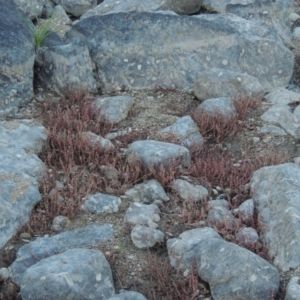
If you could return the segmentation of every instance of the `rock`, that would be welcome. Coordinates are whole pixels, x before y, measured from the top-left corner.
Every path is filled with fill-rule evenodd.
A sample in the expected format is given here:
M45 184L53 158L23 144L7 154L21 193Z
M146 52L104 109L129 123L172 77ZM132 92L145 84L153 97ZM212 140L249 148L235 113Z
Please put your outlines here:
M150 248L154 246L158 243L163 243L164 241L164 233L159 230L158 230L144 226L139 225L135 225L132 230L131 233L131 239L135 246L140 249L146 249Z
M53 5L54 5L52 2L52 6L50 3L45 3L47 4L44 4L42 11L42 16L44 19L48 19L52 16L54 8Z
M58 252L63 252L69 249L77 248L91 245L95 245L110 240L113 235L113 228L109 225L106 224L101 226L95 225L88 226L71 230L55 235L51 237L39 238L32 242L24 245L18 250L17 258L9 267L12 281L19 285L21 284L24 272L31 266L35 265L39 261L45 258L53 255Z
M121 199L118 197L110 195L99 193L92 195L89 196L82 206L82 209L89 212L94 213L100 214L101 213L111 213L118 212L119 206L121 203Z
M42 150L44 143L47 139L46 132L45 128L39 124L35 123L31 120L16 120L0 122L0 133L1 139L0 144L0 148L11 148L24 149L27 153L31 153L38 154Z
M159 215L160 211L158 207L156 205L152 204L148 205L134 202L136 203L131 204L129 208L127 210L124 218L124 222L136 225L145 225L151 228L157 228L158 226L157 222L161 221L160 220L160 216Z
M254 214L254 204L253 199L249 199L245 201L237 208L232 212L236 215L241 215L241 218L244 223L248 225L252 225L254 218L253 220Z
M127 157L129 161L131 160L136 163L135 161L136 159L141 160L143 164L147 167L153 167L161 165L167 167L171 164L178 166L188 167L190 165L190 161L191 157L190 152L187 148L174 144L162 142L151 140L142 140L131 143L126 153Z
M287 286L286 293L284 300L298 300L300 297L300 287L299 283L300 277L298 276L293 276L290 280Z
M21 284L21 295L23 300L36 299L47 299L51 300L62 299L68 300L75 299L105 299L109 298L115 294L111 270L109 265L104 255L99 250L85 249L71 249L56 255L42 259L34 265L28 268L24 274Z
M57 216L53 219L51 229L56 232L58 232L63 231L66 227L69 221L67 217L63 216Z
M247 227L239 230L236 234L236 241L241 245L243 245L247 247L252 247L258 242L259 238L257 231L251 227Z
M61 5L56 5L53 10L52 15L52 22L53 24L57 24L72 25L72 23L71 19L70 19Z
M124 12L133 12L131 11L146 12L165 11L167 12L172 11L179 14L190 14L197 13L200 9L203 0L188 0L183 2L178 0L168 0L164 1L160 0L147 1L133 0L124 0L120 1L110 0L105 0L96 7L89 10L81 16L81 19L87 18L93 16L101 15L106 14Z
M260 169L254 172L250 182L251 191L254 204L261 221L264 225L261 230L260 235L264 244L268 247L268 253L270 257L274 257L274 265L284 271L300 266L299 248L300 244L300 240L298 232L300 209L299 199L300 195L300 168L297 164L287 163L281 165L266 167Z
M9 278L9 270L6 268L0 268L0 282L5 280Z
M176 179L172 184L172 189L176 192L177 192L180 198L185 201L189 201L198 202L204 200L208 197L208 193L207 189L200 185L193 185L186 181L181 179Z
M41 16L43 11L43 8L46 2L46 0L14 0L15 5L25 14L32 20L36 18Z
M18 11L16 6L13 1L0 0L0 38L1 42L0 47L0 58L1 56L0 72L1 76L0 81L0 119L9 116L13 116L17 113L20 106L28 103L32 99L33 93L33 71L35 51L33 36L28 26L33 26L30 20L23 14Z
M104 138L91 132L82 132L81 136L84 141L89 144L95 147L97 147L101 149L101 151L106 152L108 152L114 150L115 147L114 146L110 141L110 140Z
M110 298L107 300L147 300L143 295L137 292L131 291L128 291L121 293Z
M209 211L207 215L207 224L213 227L216 226L220 227L219 226L231 229L235 229L235 219L231 211L224 207L225 206L219 205L221 206L213 206Z
M285 104L275 104L266 111L261 117L262 120L266 122L278 124L285 129L288 133L292 135L293 137L298 138L300 137L300 133L299 129L300 125L300 107L292 113L291 108L289 105Z
M209 99L222 97L237 98L249 97L254 98L261 98L264 96L264 92L263 88L256 77L249 75L245 73L236 72L224 69L213 68L207 71L202 71L197 74L195 81L194 88L194 92L197 98L202 101Z
M126 191L125 194L127 197L136 202L140 202L146 204L150 204L154 202L156 200L160 200L164 202L166 202L170 200L170 198L168 197L160 183L156 180L149 180L148 182L135 185L133 188Z
M299 102L300 97L300 93L294 92L295 91L290 91L284 88L277 88L264 97L265 98L267 103L280 104L291 104L295 102Z
M192 119L190 116L186 116L179 118L175 123L161 130L160 133L163 135L174 134L176 138L180 139L179 140L179 144L188 148L192 147L193 146L202 147L204 144L204 140L199 131L199 129L197 125Z
M41 200L41 196L39 192L38 182L36 178L31 177L24 173L14 173L10 171L8 172L0 166L0 229L1 227L0 236L0 249L5 245L7 241L11 239L18 229L24 225L28 221L31 211L36 204Z
M127 116L132 107L134 103L134 99L128 96L114 96L116 97L97 98L95 102L96 107L100 109L100 115L105 117L110 123L117 123L127 118Z
M288 84L293 72L294 57L291 51L286 48L275 33L259 23L246 20L231 14L205 14L192 17L150 12L129 12L127 13L109 14L91 17L81 20L74 25L68 36L82 36L86 38L92 59L97 66L99 80L103 91L109 91L123 89L154 89L158 87L171 88L187 91L193 88L195 78L197 73L216 67L230 70L235 72L246 73L257 78L266 92L278 87L284 87Z
M73 40L60 41L55 34L52 34L47 37L39 50L36 58L37 72L38 77L47 87L49 89L60 95L70 91L72 91L97 92L98 85L93 76L93 67L89 52L84 40L77 37L72 39Z
M0 134L1 138L0 145L0 224L0 249L4 246L7 241L16 233L16 231L28 221L32 208L41 200L41 196L39 192L38 179L42 174L44 166L42 162L36 155L41 150L46 139L45 128L41 126L36 126L31 120L23 120L19 121L10 121L0 122Z
M276 295L279 285L279 274L276 268L260 257L246 249L225 241L211 228L199 228L186 231L180 234L179 238L169 239L167 245L171 265L177 268L185 269L189 269L196 263L198 274L204 281L208 282L213 299L219 300L258 299L268 299L268 297Z
M238 15L241 17L258 22L267 26L274 31L280 36L287 46L291 46L291 34L289 29L288 18L289 14L293 9L293 2L289 1L281 0L274 1L239 0L235 1L227 0L222 1L216 0L204 0L203 4L202 6L209 11L213 11L219 13L229 13Z
M208 99L204 101L197 107L196 112L199 116L201 119L201 115L206 114L207 114L213 117L217 115L218 114L225 118L226 119L232 119L236 114L236 110L233 104L231 99L227 97L224 97L220 98Z
M80 17L83 14L88 10L97 6L97 0L53 0L53 2L62 6L66 12L76 17Z

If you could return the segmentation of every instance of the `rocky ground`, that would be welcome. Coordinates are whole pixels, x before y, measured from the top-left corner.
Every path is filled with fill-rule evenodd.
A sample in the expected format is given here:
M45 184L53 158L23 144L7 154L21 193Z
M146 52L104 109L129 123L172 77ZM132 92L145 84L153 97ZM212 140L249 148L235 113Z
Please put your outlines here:
M211 299L208 286L196 276L185 277L181 274L176 274L168 264L168 256L165 244L159 245L147 251L136 248L133 244L130 237L130 226L124 223L124 215L131 202L124 194L125 187L121 187L116 190L122 200L118 213L99 215L88 213L81 210L63 213L70 218L65 229L79 228L86 225L110 223L114 225L114 237L112 241L103 243L97 247L103 252L110 263L113 273L116 292L124 290L137 290L150 299ZM206 135L206 149L220 154L232 160L231 169L245 159L263 162L269 161L275 163L292 162L295 157L300 157L300 141L289 135L281 136L274 134L267 134L259 133L258 129L264 124L260 117L270 106L263 101L257 108L248 111L245 119L240 122L238 131L233 136L217 139ZM174 123L178 117L193 113L199 102L192 93L184 93L173 90L164 90L158 85L154 91L132 91L115 93L110 95L128 95L134 98L135 103L127 119L115 125L110 131L120 131L125 132L125 141L120 138L119 150L129 142L140 139L162 139L158 134L159 130ZM165 233L166 239L176 237L185 230L203 226L205 207L196 204L190 205L184 204L170 188L170 178L162 178L166 180L163 185L171 201L162 205L159 229ZM15 259L16 253L21 246L40 236L56 234L51 228L51 223L55 212L48 216L44 204L35 208L30 220L6 246L0 252L0 267L8 267ZM14 118L21 119L34 119L38 122L43 123L43 109L46 102L60 99L45 91L45 87L37 83L35 89L35 96L32 102L22 109ZM196 178L191 174L183 172L180 176L194 183L201 183L209 189L212 199L225 192L230 202L237 192L231 189L227 185L217 181L209 182L204 178ZM54 180L63 180L65 171L48 165L44 178L41 182L41 190L45 204ZM0 282L0 299L20 299L18 287L9 281ZM284 299L286 285L289 279L294 275L300 276L300 270L295 269L289 272L281 273L281 279L280 292L276 299ZM300 69L297 58L293 82L299 85ZM116 191L109 186L99 188L101 192L112 193ZM87 189L85 195L83 190L79 195L78 203L82 203L84 199L89 194ZM228 241L232 241L232 235L223 232L222 236ZM126 189L144 179L139 177L136 182L132 181L127 184ZM225 171L224 178L232 170L227 168L219 171ZM251 197L244 190L242 195L245 199ZM257 249L262 256L264 249ZM290 87L299 91L297 86ZM41 159L46 157L41 153Z
M127 290L137 290L150 299L175 299L170 291L174 287L163 285L160 279L169 275L169 282L177 282L181 288L187 288L187 296L181 299L210 299L207 284L197 280L195 287L200 291L200 295L193 297L188 294L192 289L183 277L172 273L171 269L167 271L167 253L165 245L157 246L149 251L138 249L134 246L130 238L130 227L123 222L125 212L131 203L127 197L121 194L122 204L118 213L99 215L87 213L80 210L71 217L66 229L70 229L92 224L102 224L109 223L114 225L115 232L113 240L98 246L110 261L114 276L116 291ZM142 91L120 92L119 94L131 96L136 100L129 117L114 127L112 131L122 130L136 137L148 139L159 139L158 131L175 122L178 117L191 113L200 102L191 94L170 90L163 90L159 88L155 91ZM257 129L263 125L260 115L269 107L264 101L258 108L249 110L239 132L232 138L223 140L218 142L207 140L207 147L216 147L224 153L232 153L237 164L242 158L266 157L275 156L283 162L292 161L294 157L300 156L300 145L299 140L293 138L289 135L283 136L258 133ZM196 217L192 214L192 210L179 201L166 185L166 190L172 200L161 208L162 213L161 217L160 228L165 233L167 238L175 237L185 230L201 226L201 217ZM21 245L46 234L53 235L49 224L38 224L38 219L31 220L6 246L0 254L0 267L7 267L15 258L16 252ZM41 115L41 108L44 102L50 95L44 92L40 86L36 91L35 101L22 109L16 117L21 119L28 118L34 118L42 122ZM17 299L17 287L8 281L0 284L0 299ZM283 299L285 287L291 274L300 274L297 270L288 274L282 274L282 282L281 286L282 294L278 299ZM218 186L210 183L209 189L219 189L220 193L225 191L226 186ZM202 182L201 178L194 178L188 174L181 174L193 182ZM60 170L51 171L59 177ZM44 190L43 198L49 197ZM230 191L226 191L230 196ZM32 215L36 216L37 212Z

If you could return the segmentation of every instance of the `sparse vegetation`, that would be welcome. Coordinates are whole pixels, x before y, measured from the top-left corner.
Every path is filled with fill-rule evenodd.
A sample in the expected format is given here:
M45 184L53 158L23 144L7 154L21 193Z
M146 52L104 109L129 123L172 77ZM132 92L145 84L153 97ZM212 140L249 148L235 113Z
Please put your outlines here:
M159 166L150 168L144 168L138 159L134 163L129 163L121 150L136 140L146 139L147 133L134 131L117 139L114 143L115 149L105 153L101 147L89 144L82 137L83 132L90 131L98 135L104 136L117 126L100 117L100 110L95 107L92 96L77 92L69 93L58 101L47 100L42 108L41 119L48 132L48 138L43 151L40 156L47 167L40 183L41 192L43 199L32 212L30 220L23 230L33 233L44 233L49 231L53 218L58 215L65 215L72 219L77 213L85 197L93 193L100 192L121 195L130 187L147 179L156 178L170 195L172 201L164 207L165 214L162 223L163 231L173 232L175 236L188 229L199 227L199 222L205 220L208 210L207 204L204 200L200 203L182 203L172 192L170 188L172 181L182 175L186 175L196 182L204 185L210 190L216 186L231 190L226 196L231 208L235 208L250 196L244 187L249 181L253 172L264 166L282 163L288 160L288 155L284 153L270 153L263 155L257 155L237 157L232 153L220 149L214 143L219 143L233 138L238 131L242 130L247 111L258 106L260 101L256 99L246 98L234 101L237 114L232 120L226 120L219 115L213 117L205 115L200 118L196 115L192 114L206 140L206 146L201 149L195 147L191 149L192 157L192 163L190 167L184 170L178 168L175 162L170 162L168 167ZM166 253L166 248L156 252L154 248L148 256L148 270L143 277L147 286L137 284L130 288L143 292L150 299L199 299L200 295L205 296L209 294L208 286L198 276L195 268L185 277L171 268L168 262L159 255L160 251ZM118 281L120 286L127 286L126 274L119 270L118 260L122 255L123 244L117 244L117 248L110 248L106 255L111 264L115 281ZM237 218L236 228L227 228L215 226L215 230L227 241L235 242L235 234L244 224ZM99 167L104 165L115 167L119 172L117 181L112 181L106 178L99 171ZM267 252L260 242L247 247L252 251L265 258ZM258 230L262 225L256 215L251 225ZM167 214L175 207L180 208L180 213ZM168 136L168 142L177 142L176 137ZM178 107L176 114L179 115L187 112ZM179 230L172 227L175 221L179 224ZM57 186L57 180L63 183L63 188Z

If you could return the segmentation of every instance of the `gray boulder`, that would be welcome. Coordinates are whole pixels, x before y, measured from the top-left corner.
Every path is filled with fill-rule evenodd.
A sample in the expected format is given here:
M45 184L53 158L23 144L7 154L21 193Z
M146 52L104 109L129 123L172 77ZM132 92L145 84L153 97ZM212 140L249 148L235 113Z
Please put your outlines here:
M176 135L174 136L179 139L179 144L188 148L194 145L194 146L201 147L204 145L204 140L199 131L199 129L197 125L192 119L190 116L185 116L180 118L173 124L172 125L165 128L160 131L160 134L165 135L172 134Z
M167 166L171 163L175 161L179 164L185 167L189 166L191 158L190 151L185 147L174 144L162 142L151 140L144 140L134 142L130 145L126 153L128 160L134 163L136 159L140 159L145 166L150 167L162 165Z
M0 237L0 249L5 245L8 240L10 240L20 227L26 224L30 216L31 211L36 204L41 200L41 196L39 192L38 182L36 178L31 177L24 173L15 172L15 173L10 170L4 169L0 166ZM9 162L13 165L14 161L13 160Z
M232 13L244 18L248 20L251 20L262 23L270 28L270 30L275 31L282 39L287 46L291 46L291 32L289 28L289 15L293 10L293 1L278 0L274 1L270 0L236 0L234 1L230 0L204 0L203 5L202 5L205 9L219 13Z
M7 241L16 233L16 231L28 221L32 208L41 200L41 196L39 192L38 179L42 174L44 166L42 162L36 155L40 152L46 139L45 128L29 120L11 121L0 122L0 135L1 139L0 144L0 249L4 246Z
M66 12L76 17L79 17L88 10L97 6L97 0L53 0L53 2L60 5L64 8Z
M223 97L238 98L245 97L262 98L264 94L263 88L257 78L253 76L244 73L229 71L231 70L213 68L207 71L203 71L198 73L195 80L194 89L195 96L200 100L207 100L207 99Z
M137 202L130 204L130 206L127 210L124 218L124 222L127 223L137 225L144 225L154 229L158 227L158 224L157 224L160 220L160 211L157 205L153 204L145 205L147 204L135 203Z
M172 266L190 269L195 261L198 271L198 275L209 284L211 293L214 300L234 300L247 299L252 300L273 298L276 295L279 285L280 276L276 268L260 257L246 249L225 241L211 228L203 228L193 229L182 233L179 238L169 239L167 245L170 261Z
M12 116L16 114L20 106L26 104L32 99L33 93L33 71L35 51L33 36L31 32L27 26L27 22L32 25L31 21L25 15L20 12L12 1L0 0L0 55L1 59L0 70L0 119L8 116Z
M179 14L191 14L195 13L199 11L203 0L188 0L184 1L176 0L155 0L151 1L141 0L124 0L120 1L110 0L105 0L96 7L89 10L81 16L81 19L87 18L92 16L99 15L114 13L125 12L131 12L135 11L142 12L168 11L172 11Z
M250 227L246 227L239 230L236 234L236 241L241 245L243 245L247 247L252 247L259 241L259 237L257 232L254 228Z
M292 113L292 110L290 106L286 104L275 104L266 111L261 117L263 121L275 124L278 124L283 128L290 134L296 138L300 138L300 109L299 105Z
M284 271L300 266L299 247L300 247L299 228L299 223L300 205L299 201L300 193L300 168L297 164L287 163L281 165L266 167L260 169L254 172L250 182L251 191L253 194L253 200L261 222L265 225L261 228L261 237L263 241L268 247L268 252L270 257L274 257L274 265Z
M24 272L31 266L35 264L39 261L45 258L53 255L59 252L63 252L70 249L94 245L110 240L113 235L113 228L109 225L106 224L101 226L93 225L66 231L50 237L39 238L28 244L23 245L17 252L17 258L9 267L11 278L15 283L19 285L21 284Z
M286 290L286 294L284 300L296 300L300 299L300 287L299 283L300 277L298 276L293 276L290 280L287 286Z
M204 187L200 185L193 185L191 184L187 181L181 179L177 179L173 181L172 186L172 188L176 193L177 191L179 198L185 201L189 201L198 202L202 200L206 200L208 196L208 190Z
M154 246L158 243L163 243L164 241L164 233L159 230L152 228L151 228L144 226L139 225L135 225L132 230L131 233L131 239L133 243L137 248L142 249L146 249L150 248Z
M285 89L286 88L278 88L274 90L267 95L265 97L267 103L278 104L291 104L295 102L299 102L300 98L300 93L299 93Z
M28 268L24 274L21 284L21 295L23 300L44 299L54 300L93 299L107 299L115 294L111 270L109 265L104 255L99 250L85 249L71 249L59 254L45 258Z
M236 114L236 110L231 99L227 97L220 97L222 98L218 98L208 99L202 102L196 109L195 113L199 115L200 119L202 114L207 114L211 116L215 116L218 114L225 118L225 119L229 119L233 118Z
M56 33L48 36L39 50L36 58L37 72L38 77L47 87L49 89L60 95L70 91L78 90L88 92L97 92L97 83L93 76L93 67L88 48L83 40L79 38L75 38L71 40L64 41L60 40Z
M89 196L82 206L82 209L89 212L98 214L101 213L111 213L118 212L119 205L121 204L121 199L118 197L110 195L99 193L92 195Z
M113 123L117 123L121 121L126 118L128 114L134 103L134 99L132 97L126 96L114 96L116 97L112 97L98 98L95 101L95 103L96 107L100 109L100 115L105 117L109 122Z
M127 197L136 202L140 202L146 204L150 204L154 202L156 200L160 200L164 202L166 202L170 200L170 198L168 197L160 183L156 180L150 180L147 182L135 185L133 188L126 191L125 194Z
M248 21L232 14L185 16L146 12L131 12L96 16L84 19L78 22L67 35L71 36L81 35L86 38L92 59L96 63L98 70L98 75L103 91L108 91L122 89L153 89L159 86L165 88L175 88L181 90L188 90L193 88L196 75L199 71L209 70L213 67L221 68L248 74L257 78L265 91L269 91L276 87L286 87L293 73L294 56L291 51L286 48L278 36L266 27L256 22Z

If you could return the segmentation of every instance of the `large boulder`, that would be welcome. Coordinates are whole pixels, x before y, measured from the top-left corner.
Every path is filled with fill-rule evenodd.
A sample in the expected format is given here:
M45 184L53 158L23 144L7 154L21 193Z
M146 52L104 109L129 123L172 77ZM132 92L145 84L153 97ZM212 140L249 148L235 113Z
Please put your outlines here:
M187 0L183 1L179 0L155 0L151 1L143 0L145 1L137 0L124 0L120 1L110 0L105 0L96 7L89 10L81 16L81 19L97 15L122 12L139 11L139 12L162 11L172 11L178 14L190 14L197 13L200 9L203 0Z
M33 95L33 72L35 49L33 37L32 33L28 27L31 22L26 16L20 12L12 1L0 0L0 56L1 60L0 67L0 119L6 116L13 116L18 110L19 106L28 103L31 99Z
M115 294L111 270L109 264L101 251L90 249L71 249L62 253L43 259L26 270L21 285L21 295L23 300L36 299L60 300L87 299L95 299L104 300L109 298Z
M254 20L260 22L276 32L282 39L287 46L291 46L291 32L289 28L289 20L288 16L293 10L294 1L278 0L275 1L271 0L234 0L236 1L228 0L203 0L203 6L206 10L215 12L220 13L232 13L240 16L246 19L250 20Z
M39 50L36 58L37 74L39 78L50 90L54 91L58 94L63 94L72 90L78 90L86 92L97 92L97 83L93 76L93 67L89 52L84 40L79 38L75 38L69 41L62 41L56 34L52 34L43 42L43 47Z
M198 276L209 284L212 296L214 300L236 300L245 299L249 300L266 299L273 299L277 292L279 285L279 272L269 263L252 252L235 244L224 241L215 230L209 227L204 227L190 230L183 232L178 238L168 239L167 246L171 265L177 268L186 269L190 269L195 265L197 266Z
M253 195L253 200L258 214L263 225L261 228L261 237L263 241L268 247L269 256L274 258L274 264L283 271L287 271L292 268L300 267L300 261L299 250L300 246L299 227L300 204L299 200L300 196L300 166L290 163L280 165L261 168L253 174L250 184Z
M279 37L272 31L260 23L249 21L232 14L188 16L181 16L170 14L147 12L131 12L102 15L87 18L80 21L68 32L68 36L81 35L85 37L93 60L97 64L98 75L103 91L108 91L118 89L154 89L158 87L185 90L193 88L196 74L200 71L208 70L213 67L226 69L251 75L257 77L265 91L271 91L274 87L287 86L293 71L294 57L291 51L286 48Z

